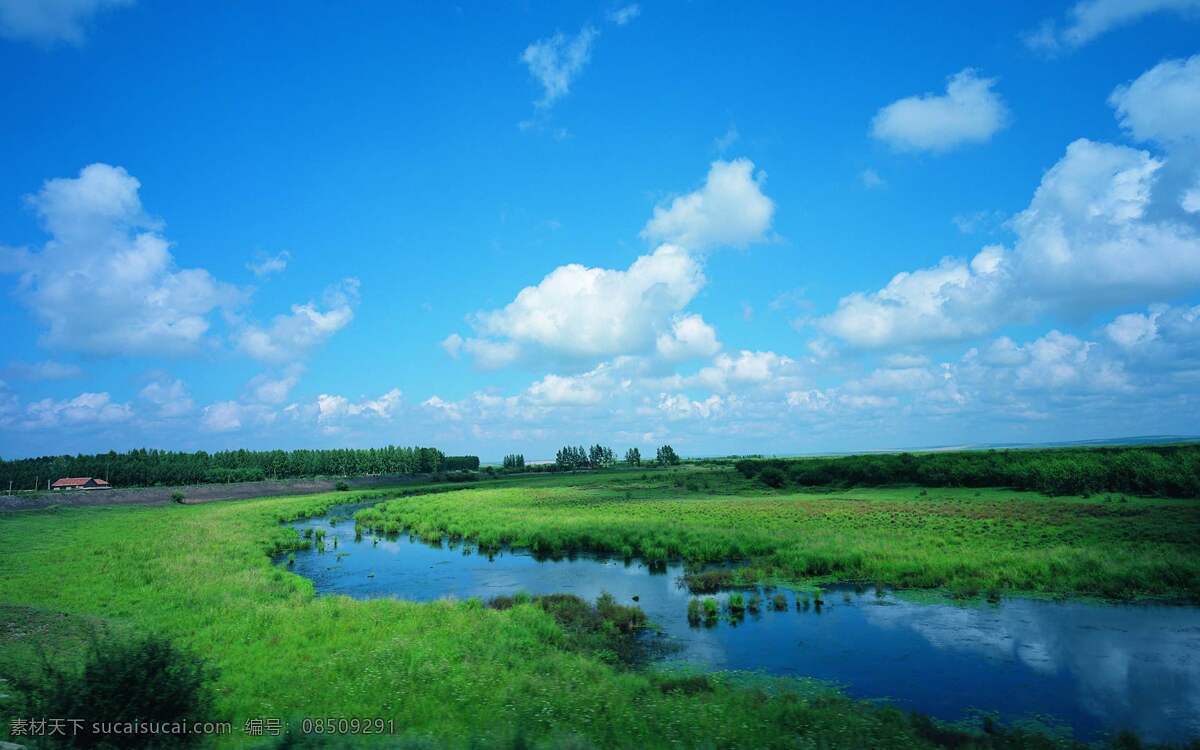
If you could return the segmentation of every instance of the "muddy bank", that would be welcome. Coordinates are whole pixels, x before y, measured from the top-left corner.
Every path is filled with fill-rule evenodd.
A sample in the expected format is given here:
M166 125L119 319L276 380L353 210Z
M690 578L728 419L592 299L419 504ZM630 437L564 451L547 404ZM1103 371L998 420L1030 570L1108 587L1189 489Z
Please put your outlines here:
M185 503L198 503L272 496L311 494L336 490L337 482L343 482L353 489L416 483L429 480L428 476L403 475L329 479L301 479L162 487L120 488L109 490L46 492L0 495L0 511L29 510L56 506L133 505L154 505L170 503L173 493L183 493Z

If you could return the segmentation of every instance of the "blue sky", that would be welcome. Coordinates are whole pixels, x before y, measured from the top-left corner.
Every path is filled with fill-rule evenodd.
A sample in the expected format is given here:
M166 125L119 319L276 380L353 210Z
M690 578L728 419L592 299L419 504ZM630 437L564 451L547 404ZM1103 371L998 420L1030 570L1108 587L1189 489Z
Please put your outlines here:
M137 0L0 0L0 244L0 322L8 345L0 358L0 456L143 447L198 448L429 444L490 459L515 451L542 458L565 442L651 447L669 441L685 454L832 451L1195 432L1200 350L1200 0L1087 0L1075 3L912 8L848 7L831 18L805 7L703 3L449 5L228 3L205 6Z

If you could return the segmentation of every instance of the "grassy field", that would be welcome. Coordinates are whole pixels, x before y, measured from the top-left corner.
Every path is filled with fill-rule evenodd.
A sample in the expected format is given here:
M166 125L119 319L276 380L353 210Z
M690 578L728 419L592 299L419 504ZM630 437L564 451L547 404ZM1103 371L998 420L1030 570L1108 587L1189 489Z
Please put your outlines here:
M519 546L549 555L584 549L655 560L681 557L694 562L744 561L746 577L815 582L848 580L924 589L943 588L955 595L1012 592L1111 597L1168 597L1200 601L1200 556L1194 549L1200 534L1200 501L1122 496L1054 497L1002 489L864 488L818 493L770 490L725 468L688 467L666 471L625 470L598 474L559 475L490 483L453 493L401 499L358 513L359 524L388 532L410 527L423 537L464 537L488 547Z
M240 726L248 718L391 717L413 747L694 747L882 748L1064 746L1068 744L1021 734L962 734L895 711L855 701L805 681L727 676L697 681L626 668L575 648L553 618L533 602L495 610L475 601L428 603L315 596L310 582L272 564L270 555L296 543L296 533L279 522L377 493L372 491L184 506L56 509L0 515L0 670L31 670L38 646L60 661L77 658L81 631L97 623L123 631L163 634L216 667L216 716ZM1009 492L893 489L806 495L766 491L722 468L527 477L483 482L461 490L394 499L368 521L411 526L426 535L457 534L489 544L520 543L548 553L586 547L655 557L681 554L697 561L747 556L760 574L860 578L901 584L1196 597L1197 563L1186 547L1196 539L1200 512L1190 501L1052 499ZM0 704L1 719L15 718L19 710L11 696ZM251 743L237 732L221 744Z

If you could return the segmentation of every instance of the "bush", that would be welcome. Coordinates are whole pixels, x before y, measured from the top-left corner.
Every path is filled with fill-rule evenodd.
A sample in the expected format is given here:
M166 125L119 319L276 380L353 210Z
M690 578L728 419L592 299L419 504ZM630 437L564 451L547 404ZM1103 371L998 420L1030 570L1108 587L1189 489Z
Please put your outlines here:
M62 717L82 720L74 735L61 738L63 747L185 747L197 744L205 738L200 734L165 735L159 734L128 734L108 736L93 733L93 723L210 721L214 719L212 693L208 686L214 674L198 657L177 648L167 639L154 635L127 639L93 636L83 668L61 668L43 660L42 673L29 677L16 677L12 681L24 699L23 715L39 717Z
M350 489L348 483L344 481L338 481L335 486L336 490L342 492L348 491Z
M179 504L183 504L185 497L183 493L178 491L176 491L171 494L171 500L175 503Z
M775 466L765 466L759 471L758 476L759 480L769 487L778 489L783 487L786 483L787 477L783 470Z

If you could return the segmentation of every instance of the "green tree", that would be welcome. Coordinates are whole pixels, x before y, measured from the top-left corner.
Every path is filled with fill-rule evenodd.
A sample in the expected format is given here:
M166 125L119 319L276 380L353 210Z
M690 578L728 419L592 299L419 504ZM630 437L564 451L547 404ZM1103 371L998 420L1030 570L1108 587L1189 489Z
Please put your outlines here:
M682 461L670 445L664 445L658 448L656 456L656 461L661 465L665 465L672 466L677 465Z
M637 466L641 464L640 450L634 446L628 450L625 456L625 462L630 465Z

